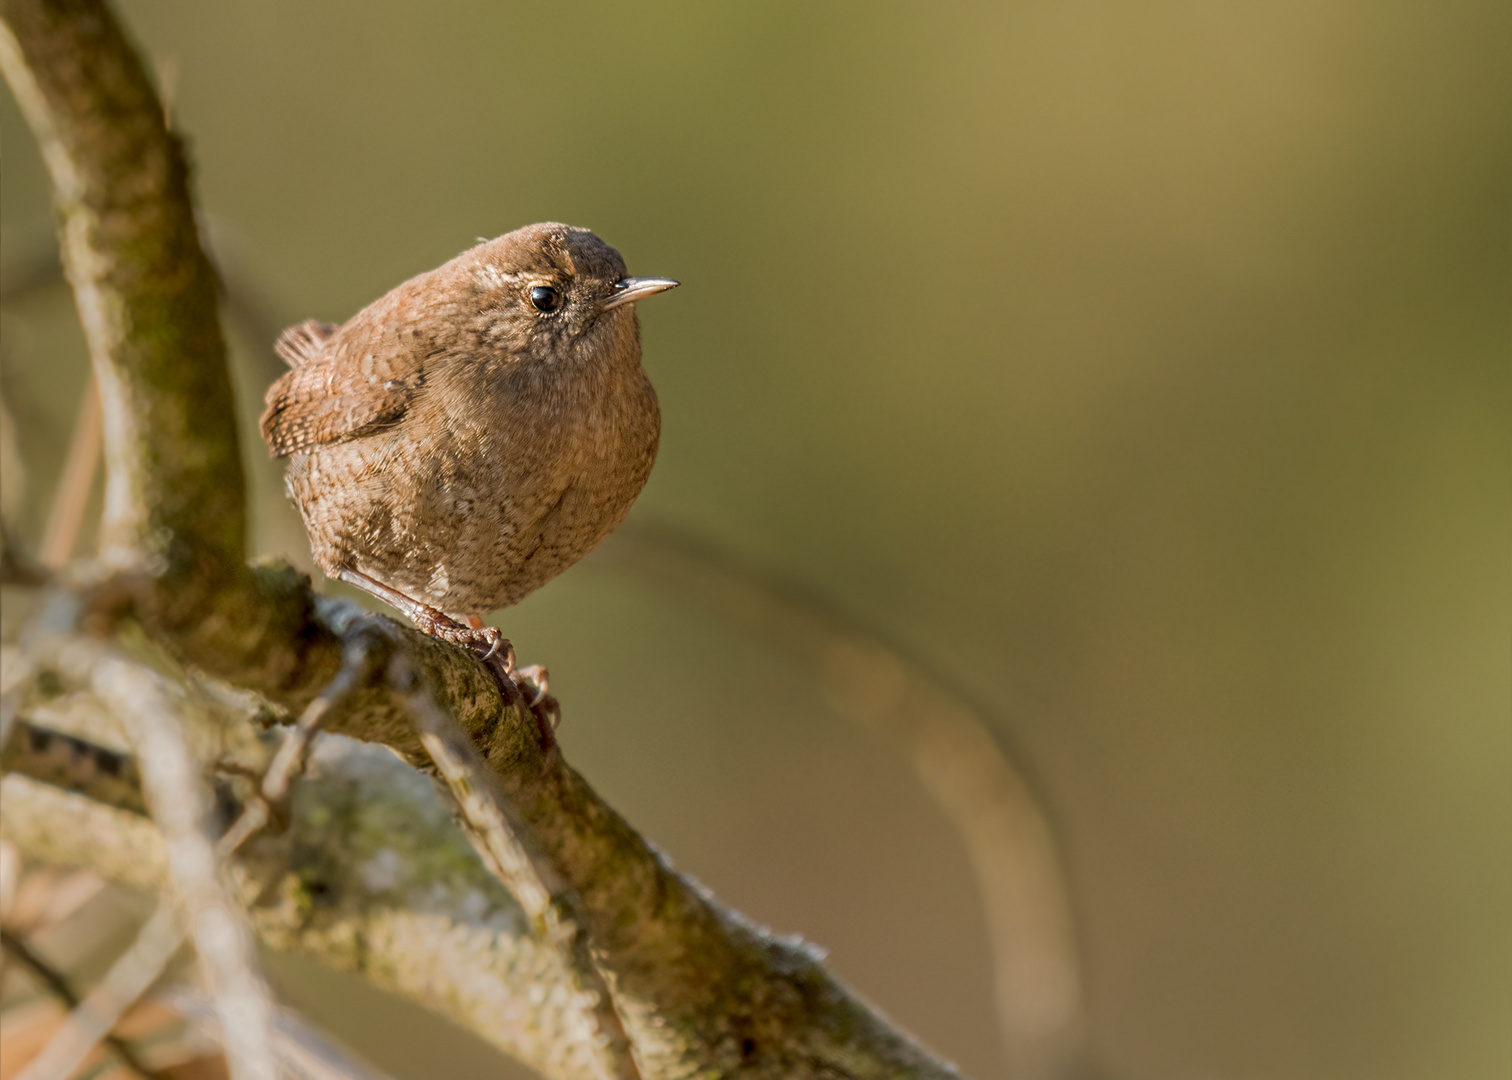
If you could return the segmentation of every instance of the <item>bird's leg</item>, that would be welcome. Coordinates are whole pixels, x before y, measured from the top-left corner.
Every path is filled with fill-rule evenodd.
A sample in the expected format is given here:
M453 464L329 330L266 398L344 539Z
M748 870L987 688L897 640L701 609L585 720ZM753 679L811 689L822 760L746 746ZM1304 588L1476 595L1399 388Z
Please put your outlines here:
M485 626L480 616L468 616L465 626L440 611L353 569L344 568L336 575L339 580L365 591L400 611L424 633L474 650L494 674L507 703L516 694L521 695L535 718L543 748L549 753L556 745L554 731L560 716L560 709L555 699L548 695L547 670L540 664L517 669L514 648L498 628Z
M474 650L497 674L515 684L515 654L511 644L498 628L479 625L461 625L438 609L414 599L354 569L343 568L336 575L338 579L369 593L400 611L424 633Z

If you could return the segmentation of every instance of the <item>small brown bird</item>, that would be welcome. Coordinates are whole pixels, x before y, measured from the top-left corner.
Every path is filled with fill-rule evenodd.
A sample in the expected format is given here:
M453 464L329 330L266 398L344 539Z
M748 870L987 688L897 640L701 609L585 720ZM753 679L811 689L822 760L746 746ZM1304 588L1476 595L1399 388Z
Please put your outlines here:
M309 321L284 331L275 349L292 368L270 387L259 426L273 456L290 458L285 483L304 520L316 561L328 576L356 585L399 609L428 633L477 648L538 698L544 691L544 671L523 678L500 631L482 626L481 615L513 604L582 558L619 524L646 482L656 454L661 424L656 395L643 369L635 302L678 285L668 278L629 277L620 254L588 230L548 223L529 226L477 246L392 290L341 325Z

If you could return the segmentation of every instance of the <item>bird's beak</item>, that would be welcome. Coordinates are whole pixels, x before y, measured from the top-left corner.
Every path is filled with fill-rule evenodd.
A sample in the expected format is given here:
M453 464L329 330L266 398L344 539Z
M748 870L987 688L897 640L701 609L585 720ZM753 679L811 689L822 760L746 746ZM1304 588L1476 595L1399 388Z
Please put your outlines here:
M603 306L604 311L677 287L679 282L670 278L650 277L627 277L615 282L613 293Z

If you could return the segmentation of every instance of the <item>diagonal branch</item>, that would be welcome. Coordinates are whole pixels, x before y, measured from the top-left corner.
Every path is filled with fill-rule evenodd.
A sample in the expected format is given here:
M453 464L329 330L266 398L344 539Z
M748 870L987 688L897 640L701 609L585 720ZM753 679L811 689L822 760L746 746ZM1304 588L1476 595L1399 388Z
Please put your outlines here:
M134 942L66 1020L21 1080L71 1076L90 1051L162 974L189 930L179 896L164 896ZM143 680L135 694L114 703L114 711L129 718L126 726L141 743L139 751L153 754L154 763L146 779L156 782L158 817L173 836L181 882L186 861L193 863L204 838L193 826L196 783L184 766L188 757L177 727L190 714L174 709L153 678L114 661L93 664L96 687L119 691L122 678ZM325 712L370 673L375 661L360 650L350 648L348 660L330 688L312 702L281 744L239 816L214 845L217 860L228 860L268 824L275 811L286 819L289 787L303 770ZM237 929L219 944L217 955L207 961L221 976L219 983L236 983L235 994L254 1020L266 995L258 986L247 956L235 956ZM256 1042L246 1045L253 1028L223 1022L228 1057L237 1072L245 1072L248 1056L256 1058L264 1048ZM60 741L94 763L113 756L82 740L23 725L33 748ZM140 800L120 799L122 784L100 786L88 769L76 778L49 768L44 774L53 781L76 779L85 790L93 787L96 797L116 795L116 805L133 805ZM10 753L8 763L38 776L36 754ZM127 771L118 759L114 775ZM207 883L201 880L197 887L203 894ZM212 895L211 903L228 906ZM141 714L145 698L149 712Z
M550 948L536 939L520 906L487 868L454 823L453 810L441 801L438 786L381 748L336 736L316 740L312 768L293 790L284 834L254 837L232 868L255 927L266 944L363 975L376 985L447 1016L545 1076L562 1080L595 1080L611 1068L566 1039L576 1021ZM149 889L167 887L161 835L145 818L29 779L24 756L0 785L0 834L34 857L54 863L99 865L114 880ZM101 858L118 844L137 848L137 857L113 864Z
M159 977L184 940L183 921L176 902L163 900L124 954L116 960L104 977L80 1000L68 1001L71 1011L38 1056L33 1058L16 1080L35 1080L73 1076L99 1042L112 1043L110 1033Z
M514 710L487 712L469 701L436 695L485 748L523 840L582 902L588 944L610 987L645 1077L685 1076L705 1070L777 1077L953 1077L958 1074L917 1046L834 980L802 942L772 935L718 904L706 891L680 875L556 756L542 758L533 718ZM401 874L409 892L394 894L371 869L387 865L398 847L453 874L458 863L403 778L404 766L388 756L341 752L296 789L296 814L288 836L292 849L260 843L248 853L251 879L261 879L297 851L312 864L291 867L253 918L265 939L281 948L300 948L342 966L358 963L377 982L441 1009L554 1078L586 1077L565 1035L573 1029L557 959L525 929L491 916L475 926L469 897L492 892L475 877L455 884L457 924L437 923L426 872ZM148 886L162 879L139 876L162 858L146 850L123 863L112 861L117 845L142 847L145 819L103 808L12 775L5 780L4 834L23 848L51 861L86 862L120 879ZM353 697L327 720L336 731L363 732L365 719ZM381 620L339 601L319 605L338 624ZM298 798L336 800L306 819L298 812ZM322 922L307 922L316 885ZM409 654L407 636L391 625L399 651ZM52 671L44 648L35 662L39 671ZM458 649L444 651L458 663L475 663ZM313 823L344 821L341 832ZM11 760L13 769L27 771L23 758Z
M102 433L101 405L92 373L87 379L70 440L62 473L54 492L39 552L42 564L53 570L61 569L73 559L98 471Z
M572 999L567 1015L578 1022L570 1041L594 1052L590 1065L601 1061L613 1067L608 1080L641 1080L641 1074L611 992L591 954L577 898L557 881L550 865L526 850L494 781L468 737L419 680L402 653L389 662L389 681L407 697L427 752L447 782L484 862L518 900L536 937L558 959L558 976Z

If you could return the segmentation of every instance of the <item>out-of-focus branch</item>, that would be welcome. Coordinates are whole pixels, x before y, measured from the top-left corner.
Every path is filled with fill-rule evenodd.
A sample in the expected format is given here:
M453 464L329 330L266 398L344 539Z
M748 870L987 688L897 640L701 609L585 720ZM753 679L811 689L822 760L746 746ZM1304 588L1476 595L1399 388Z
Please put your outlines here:
M89 673L95 695L110 706L132 738L152 815L163 834L173 891L187 921L205 978L219 1015L224 1048L233 1080L276 1080L271 1025L273 1009L268 992L257 971L251 941L239 909L219 884L217 851L206 830L211 803L196 760L187 745L173 688L160 676L122 658L103 656L92 658Z
M55 489L39 553L41 562L51 570L59 570L71 560L76 549L98 469L101 450L102 428L101 406L93 373L87 378L61 476Z
M26 943L6 930L0 930L0 941L6 953L24 966L67 1007L76 1010L81 1002L64 977L30 948ZM129 1044L110 1033L108 1027L96 1041L102 1041L133 1071L147 1080L162 1080L162 1075L147 1067ZM66 1078L74 1073L71 1067L55 1074ZM32 1065L28 1065L22 1076L33 1073ZM36 1073L38 1077L53 1074Z
M1073 917L1052 831L1041 805L970 696L888 644L881 634L837 612L833 606L766 572L700 545L685 534L632 524L622 525L591 561L647 580L750 632L762 644L812 674L838 712L897 741L962 838L976 874L992 942L1000 1024L1014 1077L1037 1080L1075 1075L1083 1066L1083 1013Z
M70 1077L92 1049L161 975L186 936L186 921L179 895L167 895L128 949L78 1008L74 1009L21 1080L47 1080ZM141 801L134 761L76 737L22 722L17 743L4 746L3 761L24 774L49 781L132 810ZM274 811L284 813L290 784L304 769L309 751L325 713L371 671L374 661L357 651L327 690L313 701L283 741L238 817L214 845L216 861L227 860L267 825ZM146 707L158 710L145 719L140 706L116 702L115 711L132 719L126 726L159 746L162 756L179 768L158 767L155 776L161 789L166 781L169 807L180 817L192 817L197 785L185 790L182 768L187 755L179 727L187 713L170 701L154 676L94 657L93 682L118 682L123 675L146 680L136 690L150 694ZM250 956L233 953L236 941L223 941L220 955L206 962L234 987L214 1000L230 1012L250 1001L254 1020L268 998L252 970ZM238 1024L228 1026L222 1038L234 1066L248 1072L245 1041L257 1033ZM202 829L178 836L180 853L193 859ZM99 782L102 770L115 782ZM98 769L100 762L113 762L113 767ZM252 1046L254 1068L259 1047ZM56 745L64 754L46 752Z
M71 1012L40 1053L28 1063L16 1080L63 1080L74 1075L100 1041L110 1042L110 1033L164 970L184 938L183 921L174 902L164 900L138 934L134 942L82 1000L67 1000Z
M341 969L359 971L376 984L449 1016L487 1041L550 1077L589 1080L607 1069L567 1039L580 1005L563 992L551 946L537 938L518 903L487 868L454 823L451 809L440 801L434 784L381 748L336 736L317 740L311 772L293 790L286 833L254 839L234 869L257 930L273 947L298 951ZM93 862L114 839L140 845L143 832L157 855L106 867L112 878L143 888L167 887L161 836L146 819L11 773L0 785L0 832L36 857L68 863Z
M48 568L44 567L23 550L13 535L8 523L0 518L0 584L34 587L45 583L50 576Z
M357 1059L348 1051L288 1008L278 1008L274 1016L274 1036L281 1072L281 1080L390 1080L387 1076L365 1062ZM195 992L176 989L167 993L155 995L153 1000L192 1020L201 1021L214 1017L214 1007Z
M200 245L188 190L188 174L180 141L167 130L151 81L114 19L99 0L5 0L0 9L0 69L34 132L52 180L59 214L62 264L73 288L104 410L107 477L101 551L108 565L142 571L173 583L173 607L187 612L244 558L244 486L232 415L232 396L217 313L216 279Z

